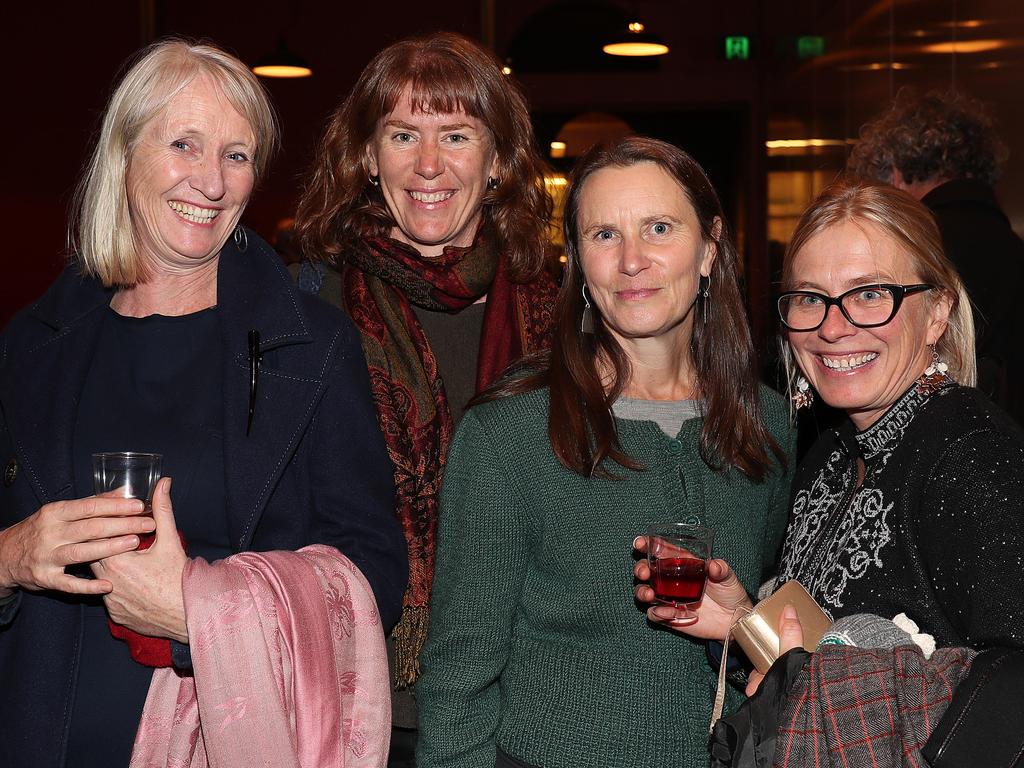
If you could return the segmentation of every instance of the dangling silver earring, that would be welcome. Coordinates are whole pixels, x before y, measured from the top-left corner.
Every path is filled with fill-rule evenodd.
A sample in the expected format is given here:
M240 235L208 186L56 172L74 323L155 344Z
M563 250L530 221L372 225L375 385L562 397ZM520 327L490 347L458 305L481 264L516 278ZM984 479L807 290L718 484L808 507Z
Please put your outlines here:
M701 275L699 279L698 288L698 296L701 300L703 317L703 323L706 325L708 321L708 317L710 301L710 295L711 279L710 275Z
M794 393L791 398L795 409L799 410L803 408L808 408L812 405L814 397L813 392L808 381L804 376L800 375L796 379L794 383Z
M948 377L948 365L938 357L936 345L931 345L932 353L932 359L929 365L918 379L916 383L917 391L923 395L928 395L940 388L943 383Z
M371 174L368 177L369 182L375 187L379 187L380 183L379 180L379 176Z
M501 182L500 178L492 177L488 177L487 184L487 190L492 191L498 188Z
M233 238L235 245L240 253L245 253L248 245L247 240L247 235L243 227L239 225L234 231Z
M587 295L586 284L583 282L582 290L582 294L585 305L582 313L580 329L581 333L588 334L593 334L595 331L595 324L591 304Z

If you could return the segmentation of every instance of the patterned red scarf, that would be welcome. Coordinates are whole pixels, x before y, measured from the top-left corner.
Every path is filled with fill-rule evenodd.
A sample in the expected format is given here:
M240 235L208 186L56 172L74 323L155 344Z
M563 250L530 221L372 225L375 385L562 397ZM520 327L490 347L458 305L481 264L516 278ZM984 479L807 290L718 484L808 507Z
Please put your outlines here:
M410 580L399 625L394 630L397 688L409 687L418 675L418 655L426 636L429 600L434 568L435 540L440 484L454 425L434 354L410 303L435 311L458 312L487 294L477 373L477 391L496 379L508 365L523 354L550 346L550 328L555 286L546 276L528 285L511 284L492 238L481 228L472 247L446 247L441 257L425 260L413 247L389 238L368 238L347 253L341 267L343 304L360 332L380 424L395 469L396 513L403 527L409 550Z

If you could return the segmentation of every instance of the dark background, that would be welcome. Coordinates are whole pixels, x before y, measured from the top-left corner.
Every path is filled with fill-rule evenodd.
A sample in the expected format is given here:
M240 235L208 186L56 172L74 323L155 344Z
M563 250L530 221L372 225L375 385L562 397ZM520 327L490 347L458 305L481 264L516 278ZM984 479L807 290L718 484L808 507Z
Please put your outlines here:
M854 139L861 124L884 106L903 84L925 88L957 86L991 102L1012 153L999 193L1019 232L1024 226L1024 104L1020 96L1024 11L1019 0L720 0L710 3L664 0L633 2L546 2L542 0L449 0L443 3L270 2L266 0L227 0L200 4L125 0L105 3L56 2L12 3L5 8L6 108L2 123L5 166L0 194L8 220L0 283L0 324L43 291L65 262L67 206L103 107L124 60L152 38L170 34L209 39L251 64L267 54L285 34L290 48L311 63L315 76L300 80L266 80L283 126L284 149L245 213L245 222L270 239L279 220L292 214L301 178L327 117L377 50L409 34L447 29L485 41L512 66L531 103L538 140L545 153L551 140L571 134L570 153L578 153L590 134L571 127L592 123L598 132L613 118L633 130L677 142L703 162L723 199L744 256L752 320L760 336L768 335L772 269L769 238L784 242L790 216L843 166L846 146L777 152L765 148L765 140L784 138ZM637 15L672 48L664 58L637 61L613 59L599 52L601 39ZM977 53L928 53L927 44L978 39L998 41L999 47ZM734 33L751 37L751 61L725 61L723 39ZM796 37L811 34L825 37L826 55L810 61L796 57ZM557 170L567 170L572 159L552 161Z

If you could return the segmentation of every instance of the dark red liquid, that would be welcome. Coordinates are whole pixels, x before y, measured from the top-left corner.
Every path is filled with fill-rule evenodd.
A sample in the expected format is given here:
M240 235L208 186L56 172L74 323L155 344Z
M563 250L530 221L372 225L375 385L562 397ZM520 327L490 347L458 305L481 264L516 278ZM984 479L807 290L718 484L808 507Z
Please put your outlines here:
M688 557L655 558L652 563L651 585L658 600L671 603L695 603L702 597L706 580L706 564L704 560Z

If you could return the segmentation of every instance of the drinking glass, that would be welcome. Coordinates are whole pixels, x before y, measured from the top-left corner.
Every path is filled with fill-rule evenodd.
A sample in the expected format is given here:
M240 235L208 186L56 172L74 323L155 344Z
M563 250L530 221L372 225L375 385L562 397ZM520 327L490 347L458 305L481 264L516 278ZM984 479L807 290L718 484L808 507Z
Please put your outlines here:
M146 504L143 514L152 514L152 495L156 484L161 476L162 464L162 455L153 453L126 452L93 453L94 492L98 494L114 492L118 497L140 499Z
M713 531L705 526L671 522L651 525L647 533L648 561L651 574L650 581L657 602L673 606L676 612L670 622L678 626L684 626L693 623L698 619L692 608L702 599L707 577L707 563L711 556L713 541Z

